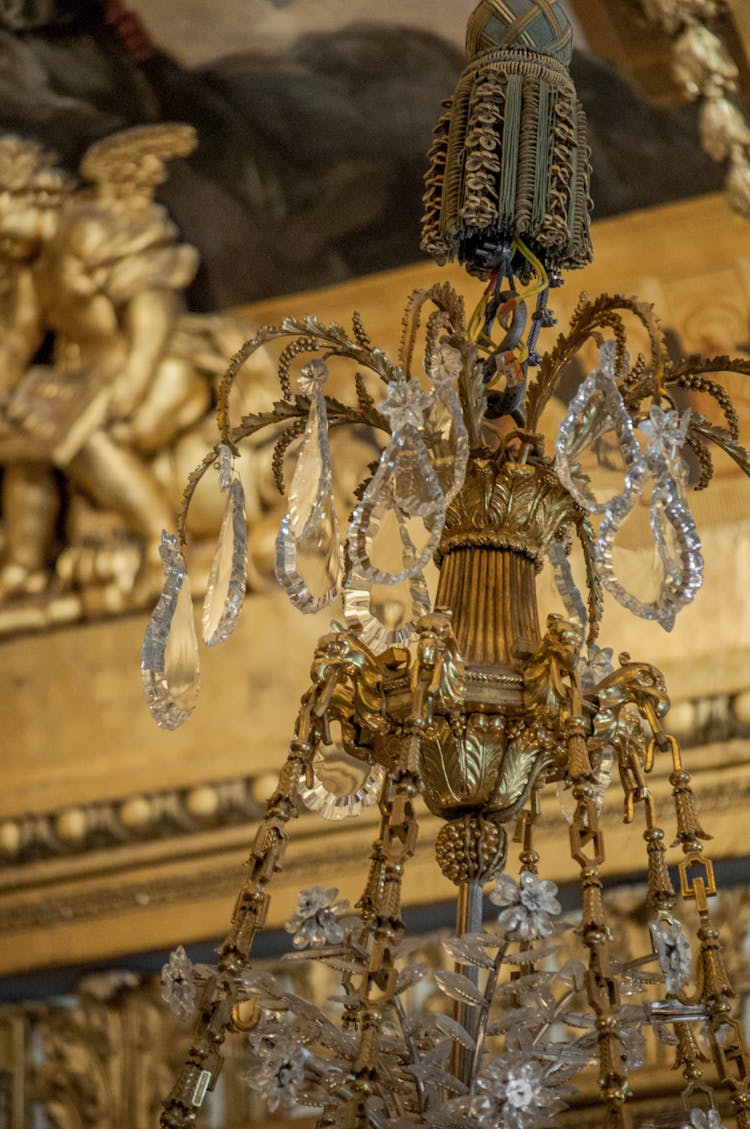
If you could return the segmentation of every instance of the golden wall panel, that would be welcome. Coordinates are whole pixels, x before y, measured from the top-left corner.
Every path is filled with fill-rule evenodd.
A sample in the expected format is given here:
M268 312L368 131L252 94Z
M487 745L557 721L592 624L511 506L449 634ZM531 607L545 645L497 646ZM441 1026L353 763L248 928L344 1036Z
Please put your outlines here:
M221 936L239 880L241 865L275 766L280 765L299 696L304 689L314 640L327 625L327 617L300 617L277 590L250 595L236 636L225 646L204 654L202 699L188 727L173 734L155 728L142 703L137 659L146 617L133 616L0 641L0 670L5 748L0 816L0 975ZM730 466L717 463L717 484L692 502L707 560L705 589L669 635L610 606L604 620L604 641L664 667L683 732L699 731L696 787L719 817L715 856L747 855L746 805L750 781L750 492ZM566 322L582 289L631 292L656 303L665 323L687 349L750 350L750 227L731 214L721 197L710 197L600 223L596 228L597 262L553 295L559 322ZM242 313L257 323L315 311L325 320L345 321L358 308L372 338L393 354L397 349L402 306L410 289L431 283L441 272L429 264L355 281L340 288L261 303ZM305 816L295 828L288 873L279 884L271 924L283 922L299 887L316 881L324 868L355 884L375 833L371 816L340 829ZM407 900L424 905L449 895L432 862L433 823L427 820L406 883ZM610 856L622 873L633 869L631 846L639 833L625 834L616 811L609 813ZM552 832L542 839L555 878L566 878ZM480 288L451 268L441 273L475 301ZM750 427L750 397L741 403L746 433Z

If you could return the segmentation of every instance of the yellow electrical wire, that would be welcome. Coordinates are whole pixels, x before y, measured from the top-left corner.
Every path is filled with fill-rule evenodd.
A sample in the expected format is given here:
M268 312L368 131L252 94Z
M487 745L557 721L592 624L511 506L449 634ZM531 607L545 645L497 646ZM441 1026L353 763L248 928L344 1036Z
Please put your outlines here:
M529 286L518 294L517 302L522 302L535 297L549 287L549 276L541 261L521 239L516 238L512 245L512 252L518 252L529 263L536 277ZM492 348L493 343L491 337L483 332L486 321L486 311L497 285L497 274L489 282L469 321L467 331L469 340L485 348ZM525 342L520 342L515 351L521 364L528 358L528 347Z

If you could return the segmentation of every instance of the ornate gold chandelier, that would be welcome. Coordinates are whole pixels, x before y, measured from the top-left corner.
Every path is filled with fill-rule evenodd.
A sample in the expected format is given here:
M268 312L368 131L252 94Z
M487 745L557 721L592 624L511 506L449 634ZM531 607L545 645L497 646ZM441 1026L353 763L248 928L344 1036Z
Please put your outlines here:
M710 908L716 885L687 771L667 721L669 698L659 670L622 654L617 670L597 643L604 587L628 609L667 628L701 586L703 563L687 490L709 484L713 443L750 473L732 405L713 372L750 372L747 360L670 360L651 310L622 296L580 301L571 326L543 356L536 353L540 330L555 323L547 302L563 271L589 261L588 153L583 115L567 70L573 36L557 0L481 0L468 24L469 63L437 127L428 172L423 244L441 262L456 256L488 284L482 301L468 320L460 297L446 284L410 296L397 363L372 344L357 314L351 332L311 317L264 327L234 358L219 390L219 442L189 480L176 537L164 536L165 587L146 634L141 665L149 708L159 724L172 729L190 717L198 690L197 641L184 556L186 512L199 481L215 468L228 503L203 610L203 639L209 647L229 637L245 593L246 531L242 487L233 465L243 438L271 428L279 486L289 445L299 444L276 548L276 575L295 606L311 613L341 600L344 615L318 643L288 754L250 854L248 873L215 967L194 969L181 949L164 969L165 995L184 1015L198 1007L193 1046L161 1118L165 1129L190 1126L221 1071L223 1042L231 1031L249 1035L250 1080L273 1109L307 1105L321 1110L319 1125L345 1129L430 1127L537 1129L556 1124L588 1073L598 1082L604 1125L628 1125L629 1076L638 1066L644 1029L674 1046L685 1084L680 1107L664 1115L664 1125L718 1129L725 1095L740 1129L750 1128L750 1063ZM324 963L340 975L342 995L329 1013L250 964L250 946L263 925L293 819L304 805L332 820L356 815L377 803L382 821L355 910L324 886L303 892L289 927L298 956ZM615 763L624 794L625 822L643 818L650 921L641 959L617 963L603 899L604 842L599 816ZM454 970L413 965L401 915L401 878L417 841L419 796L444 823L435 843L438 866L456 888L457 934L443 943ZM580 868L582 961L555 962L564 922L554 884L540 877L534 839L542 791L555 783L560 791L572 857ZM347 424L385 437L342 537L333 486L329 431ZM259 348L277 349L281 397L270 409L233 420L231 392L246 360ZM576 392L560 428L554 458L545 452L539 421L570 359L593 342L600 358ZM658 755L671 758L676 827L676 887L648 778ZM640 520L653 543L654 563L644 581L629 574L621 541ZM551 566L565 611L539 626L535 579L545 561ZM404 617L390 623L375 592L399 585L406 591ZM329 392L343 363L356 366L348 400ZM519 878L506 871L509 825L521 841ZM334 789L330 767L360 765L357 783ZM677 907L686 902L698 911L695 954ZM722 422L684 405L685 393L712 399ZM633 328L648 349L631 361L625 340ZM423 571L432 560L440 571L433 599ZM484 918L482 896L487 885L500 917ZM585 579L576 577L574 542Z

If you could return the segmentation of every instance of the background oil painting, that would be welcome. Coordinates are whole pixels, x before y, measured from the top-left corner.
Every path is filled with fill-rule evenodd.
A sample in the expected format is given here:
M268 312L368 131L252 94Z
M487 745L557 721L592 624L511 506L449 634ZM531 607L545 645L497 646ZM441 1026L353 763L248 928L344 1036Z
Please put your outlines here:
M140 2L127 9L117 0L4 0L0 5L0 129L43 140L73 172L90 141L133 124L166 120L188 121L198 129L199 145L189 160L175 161L161 195L185 236L200 249L203 264L189 296L194 310L216 309L321 285L419 260L418 235L424 161L440 102L449 94L463 65L462 30L473 0L405 0L374 5L363 0L204 0ZM722 175L700 151L692 109L653 107L608 62L589 53L581 34L573 72L589 117L593 154L595 215L600 218L719 187Z

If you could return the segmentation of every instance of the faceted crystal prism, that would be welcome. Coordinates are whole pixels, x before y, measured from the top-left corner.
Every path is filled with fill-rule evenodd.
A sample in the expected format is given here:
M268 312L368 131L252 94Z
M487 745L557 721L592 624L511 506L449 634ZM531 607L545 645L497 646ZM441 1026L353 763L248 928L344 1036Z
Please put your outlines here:
M141 671L147 705L157 725L174 731L189 718L196 704L199 688L199 659L190 586L183 557L176 538L163 532L161 551L166 579L162 593L148 625L141 652Z
M202 633L204 643L209 646L225 641L234 629L245 598L247 575L247 529L243 485L236 474L228 486L228 496L216 551L211 567L202 613Z
M290 530L296 538L302 538L322 506L324 497L331 489L331 471L326 404L322 389L328 374L327 366L321 361L315 361L305 366L300 377L300 387L310 398L310 409L289 491Z
M295 606L304 613L312 614L330 605L340 594L343 575L342 551L339 541L338 525L332 496L329 492L325 497L302 537L296 538L291 530L291 518L289 513L283 518L276 541L275 571L277 579Z
M430 516L444 505L444 497L422 436L415 431L408 429L396 435L387 448L371 484L371 496L375 501L387 494L398 508L409 517Z

